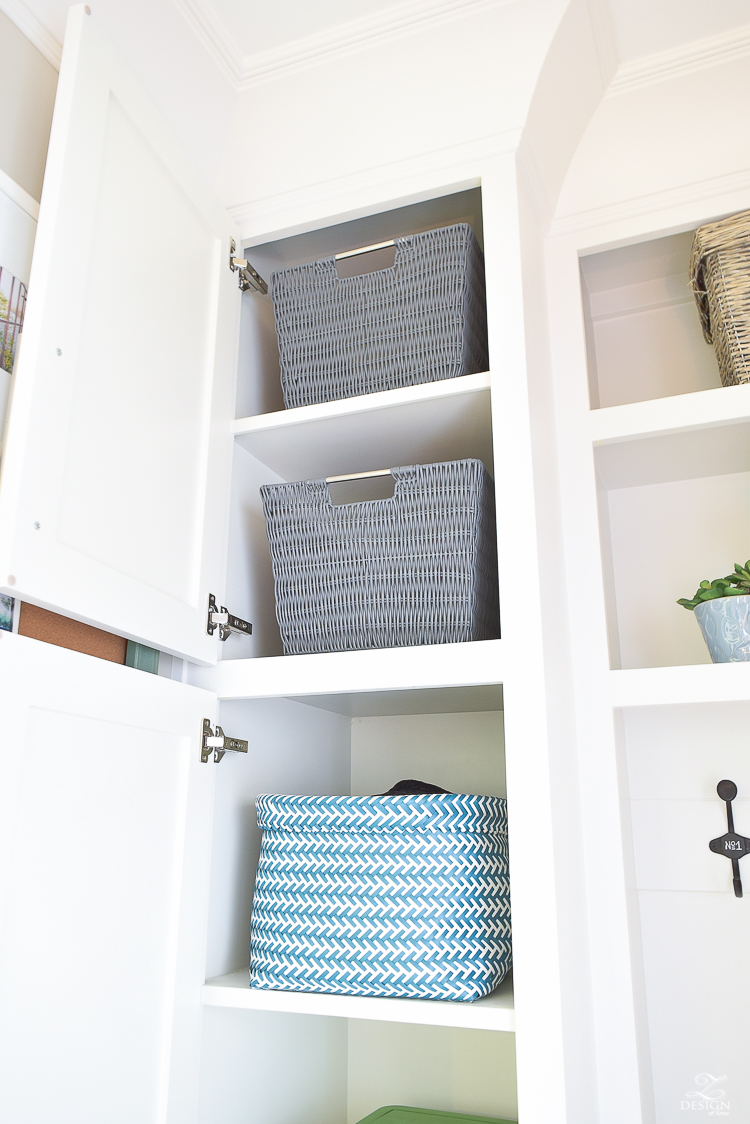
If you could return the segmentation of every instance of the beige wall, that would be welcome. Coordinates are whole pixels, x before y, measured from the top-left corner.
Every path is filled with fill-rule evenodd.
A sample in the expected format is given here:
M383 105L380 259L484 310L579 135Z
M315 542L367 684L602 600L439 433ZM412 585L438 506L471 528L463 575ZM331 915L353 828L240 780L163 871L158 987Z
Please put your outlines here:
M40 199L57 79L57 72L6 16L0 12L0 168L36 200Z

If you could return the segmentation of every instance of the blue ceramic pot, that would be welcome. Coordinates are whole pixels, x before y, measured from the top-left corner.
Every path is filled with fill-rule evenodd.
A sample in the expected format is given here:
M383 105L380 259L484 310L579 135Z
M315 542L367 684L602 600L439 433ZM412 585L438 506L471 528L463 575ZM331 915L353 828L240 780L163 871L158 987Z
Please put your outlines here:
M714 599L699 603L694 612L713 662L717 663L750 661L750 595L740 595Z

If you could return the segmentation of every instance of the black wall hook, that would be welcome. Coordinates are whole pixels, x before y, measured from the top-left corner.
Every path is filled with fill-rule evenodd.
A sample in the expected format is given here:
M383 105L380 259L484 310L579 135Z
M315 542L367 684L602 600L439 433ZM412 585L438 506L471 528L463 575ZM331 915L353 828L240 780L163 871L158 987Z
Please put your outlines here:
M739 859L750 852L750 839L735 833L733 818L732 802L737 795L737 786L731 780L721 780L717 786L717 792L720 798L726 802L728 833L709 842L710 850L715 853L724 855L732 861L733 884L735 896L739 898L743 897L743 892L739 868Z

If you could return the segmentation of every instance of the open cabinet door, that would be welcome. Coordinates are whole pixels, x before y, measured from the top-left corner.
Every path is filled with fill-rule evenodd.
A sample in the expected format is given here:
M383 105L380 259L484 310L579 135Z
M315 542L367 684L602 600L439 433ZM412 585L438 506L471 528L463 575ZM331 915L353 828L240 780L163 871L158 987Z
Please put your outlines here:
M0 1121L18 1124L188 1124L196 1115L201 1010L215 765L200 763L202 718L213 719L217 701L211 693L19 636L0 632L0 658L5 736L0 742Z
M58 87L23 336L14 385L0 490L0 591L198 662L215 662L217 642L206 633L208 594L223 595L240 295L228 262L233 225L111 48L97 35L96 18L80 6L70 10Z

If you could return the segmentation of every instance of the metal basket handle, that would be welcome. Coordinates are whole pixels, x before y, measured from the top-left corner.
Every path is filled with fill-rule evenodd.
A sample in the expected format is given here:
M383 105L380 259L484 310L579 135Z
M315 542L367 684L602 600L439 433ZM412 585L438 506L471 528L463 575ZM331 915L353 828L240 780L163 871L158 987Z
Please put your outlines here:
M354 480L386 476L392 474L392 469L383 469L379 470L367 471L362 472L332 476L325 478L326 484Z
M378 250L388 248L397 245L396 241L392 239L390 240L343 252L336 254L334 260L339 261Z
M328 496L329 502L333 503L330 486L332 484L392 476L394 480L394 488L393 495L376 500L370 500L358 501L363 503L382 502L394 502L403 490L403 482L393 469L383 469L379 470L365 471L328 477L322 482Z

